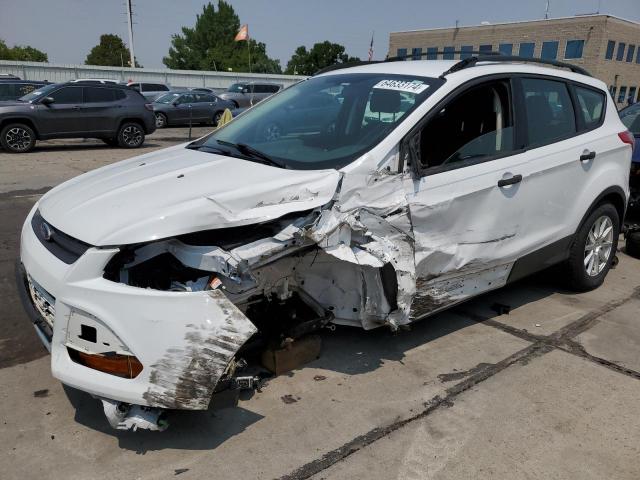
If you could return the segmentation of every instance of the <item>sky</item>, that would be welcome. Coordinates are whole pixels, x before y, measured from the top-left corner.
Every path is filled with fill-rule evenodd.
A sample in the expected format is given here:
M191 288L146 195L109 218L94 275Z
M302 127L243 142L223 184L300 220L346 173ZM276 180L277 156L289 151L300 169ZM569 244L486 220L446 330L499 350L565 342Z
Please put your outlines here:
M389 32L427 28L455 26L457 19L460 26L480 24L483 20L493 23L544 18L546 0L230 0L242 24L248 23L251 37L265 43L268 55L281 61L283 69L296 47L303 45L309 47L317 42L328 40L344 45L350 55L366 59L372 34L374 38L374 59L384 59L388 48ZM30 45L46 52L51 63L83 64L90 49L98 43L100 34L116 33L128 44L125 0L0 0L0 36L8 45L21 44ZM134 42L136 57L144 67L163 68L162 59L168 52L172 34L179 33L182 26L193 26L206 0L134 0ZM550 18L600 12L640 22L640 0L550 0Z

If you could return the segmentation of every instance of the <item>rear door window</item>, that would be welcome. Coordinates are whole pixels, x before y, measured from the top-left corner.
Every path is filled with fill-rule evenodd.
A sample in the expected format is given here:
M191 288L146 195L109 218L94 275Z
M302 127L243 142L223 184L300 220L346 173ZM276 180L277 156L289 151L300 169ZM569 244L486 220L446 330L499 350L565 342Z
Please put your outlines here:
M105 88L93 87L84 87L84 103L97 103L112 102L114 99L114 91L110 89Z
M82 87L76 87L68 86L70 87L65 87L58 90L49 95L54 99L55 104L78 104L82 103L83 99L83 91Z
M576 86L575 90L577 102L578 117L581 121L580 130L588 130L594 128L600 124L604 113L605 97L603 93L592 89Z
M521 78L526 113L528 141L529 147L536 147L548 144L576 133L576 125L573 107L566 83L559 81L535 78Z

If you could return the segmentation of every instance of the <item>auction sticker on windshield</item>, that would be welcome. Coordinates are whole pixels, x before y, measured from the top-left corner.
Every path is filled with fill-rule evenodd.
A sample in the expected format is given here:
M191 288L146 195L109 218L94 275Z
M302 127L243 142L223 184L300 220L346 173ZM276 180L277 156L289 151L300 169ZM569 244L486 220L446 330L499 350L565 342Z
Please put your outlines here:
M394 90L411 93L419 94L426 90L430 86L419 80L408 81L398 80L390 80L382 80L372 87L378 89Z

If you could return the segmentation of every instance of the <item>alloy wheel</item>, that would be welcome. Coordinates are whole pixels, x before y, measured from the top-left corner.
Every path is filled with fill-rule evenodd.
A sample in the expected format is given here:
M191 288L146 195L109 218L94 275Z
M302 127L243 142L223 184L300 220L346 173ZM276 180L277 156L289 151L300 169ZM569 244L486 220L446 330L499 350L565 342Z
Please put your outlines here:
M155 115L156 121L156 127L161 128L165 126L166 120L163 114L158 113Z
M612 221L608 216L604 215L596 219L587 236L584 252L584 266L588 275L594 277L599 275L605 268L610 259L613 246L613 238L614 230Z
M29 132L25 129L21 127L14 127L6 132L5 136L6 144L13 150L19 152L27 150L32 141L32 138Z
M125 144L129 146L135 146L139 145L142 141L142 133L139 127L133 126L135 125L131 125L126 127L123 131L122 137Z

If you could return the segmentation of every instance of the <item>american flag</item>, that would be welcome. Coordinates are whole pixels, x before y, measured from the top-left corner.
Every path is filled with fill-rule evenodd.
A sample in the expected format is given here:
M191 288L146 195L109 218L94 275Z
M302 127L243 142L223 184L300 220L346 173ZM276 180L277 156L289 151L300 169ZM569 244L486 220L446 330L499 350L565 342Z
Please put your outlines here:
M368 61L372 61L374 50L373 45L374 39L374 35L372 34L370 45L368 53Z

